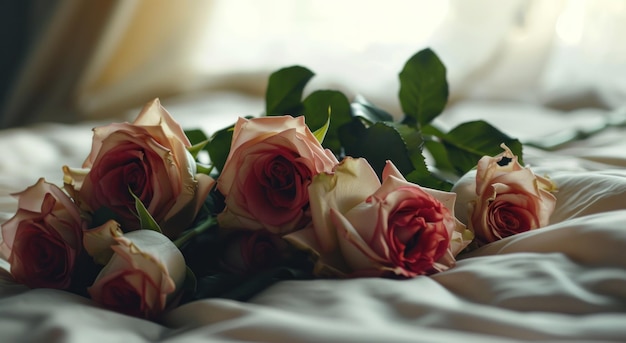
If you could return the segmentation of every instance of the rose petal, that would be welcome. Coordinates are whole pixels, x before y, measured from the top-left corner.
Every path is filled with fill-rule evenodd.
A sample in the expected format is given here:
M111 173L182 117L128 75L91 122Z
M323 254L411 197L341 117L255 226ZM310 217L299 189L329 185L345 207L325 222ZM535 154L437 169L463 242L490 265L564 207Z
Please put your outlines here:
M150 126L154 125L162 127L168 137L174 137L183 143L187 147L191 145L180 124L174 120L170 113L162 106L159 99L155 98L150 102L145 105L133 123L135 125L146 126Z
M405 178L402 174L393 163L392 161L388 160L385 165L384 170L383 168L382 179L384 180L389 177L393 176L401 180L406 180Z
M309 188L310 205L313 223L323 252L327 252L337 249L337 240L333 223L330 218L330 208L334 209L341 213L345 213L363 201L380 187L380 182L374 171L365 159L346 157L335 169L333 174L320 174L315 177Z
M524 167L519 164L518 159L506 145L501 144L501 146L505 151L495 157L485 156L480 159L477 165L476 184L476 194L480 194L484 192L484 188L486 187L488 182L498 175L506 174L510 172L524 169ZM509 163L503 166L501 166L497 163L501 161L505 158L512 160Z
M382 265L386 261L375 253L363 239L349 220L340 213L331 208L330 213L331 219L337 229L339 246L345 260L352 270L356 271L381 269Z
M306 227L283 236L283 238L297 248L310 254L315 263L313 269L313 274L319 277L347 277L347 273L351 270L346 264L343 257L338 249L333 251L327 251L321 253L322 249L319 244L315 230L312 225Z
M93 229L83 230L83 245L88 254L93 258L96 263L104 265L108 262L113 254L112 245L116 243L115 238L123 236L123 233L119 224L115 220L110 220L102 225Z

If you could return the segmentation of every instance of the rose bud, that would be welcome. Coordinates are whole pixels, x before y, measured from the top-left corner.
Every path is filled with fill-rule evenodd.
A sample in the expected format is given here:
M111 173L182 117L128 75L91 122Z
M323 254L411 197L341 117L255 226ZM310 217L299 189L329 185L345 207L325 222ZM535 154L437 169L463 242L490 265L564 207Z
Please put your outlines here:
M508 147L502 145L504 152L494 157L484 156L479 160L476 170L466 174L454 187L452 191L459 193L458 211L461 215L467 213L467 218L463 219L471 230L475 233L477 246L483 245L513 235L540 228L549 224L549 220L556 203L556 197L552 193L557 187L548 179L534 174L530 168L522 166L518 161L518 157L514 155ZM467 205L467 209L462 208Z
M149 230L137 230L120 236L114 236L115 244L110 247L114 253L108 262L101 271L88 291L92 299L106 308L134 316L154 319L165 310L167 305L173 300L183 284L186 274L186 265L182 254L172 241L165 236L155 231Z

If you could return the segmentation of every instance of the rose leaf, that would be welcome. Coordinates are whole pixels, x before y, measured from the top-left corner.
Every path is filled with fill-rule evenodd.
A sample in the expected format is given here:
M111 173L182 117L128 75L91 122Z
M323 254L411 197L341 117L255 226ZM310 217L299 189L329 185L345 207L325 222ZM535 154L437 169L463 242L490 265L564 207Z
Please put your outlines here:
M320 144L322 144L323 143L328 131L330 123L331 113L331 108L329 105L328 110L327 119L324 125L316 130L312 132L315 137Z
M448 157L446 149L440 138L441 137L445 136L445 133L438 128L432 125L433 124L429 124L422 127L422 133L424 140L424 148L429 152L432 157L434 161L434 167L440 170L449 171L454 171L454 168Z
M479 159L484 156L494 156L498 154L502 151L501 144L506 144L519 159L520 163L523 164L522 155L522 144L518 139L512 138L505 134L495 127L484 121L478 120L461 124L454 128L441 138L448 154L449 160L458 174L461 175L475 167Z
M300 115L302 111L302 95L304 88L310 79L314 76L313 72L306 68L301 66L292 66L280 69L270 75L265 96L266 105L265 114L269 116L274 115L281 115L290 114L294 116Z
M196 159L201 151L206 147L209 141L207 140L202 141L187 148L187 149L194 159Z
M220 171L222 170L225 164L230 151L230 148L234 130L234 126L231 126L224 129L215 132L211 138L207 146L206 145L206 150L208 151L211 162L216 169Z
M405 115L404 123L411 126L420 127L429 123L443 111L447 102L449 93L445 66L435 53L430 49L424 49L412 56L406 63L399 75L400 83L399 99L403 111Z
M135 200L135 206L140 223L140 228L145 229L152 230L157 232L162 233L161 228L148 211L143 203L129 188L129 191Z
M351 111L349 101L345 95L339 91L329 90L318 90L307 96L303 103L305 120L308 127L316 132L320 129L326 127L325 137L321 143L324 147L329 149L338 155L341 150L341 144L338 131L341 126L351 121Z
M419 132L413 128L400 124L389 122L378 122L369 127L365 127L359 118L355 118L350 124L344 126L340 132L342 136L342 142L344 146L346 155L351 156L356 158L361 157L365 158L380 177L387 160L391 160L404 176L415 170L423 174L428 173L421 150L422 142L422 138Z
M184 132L186 136L192 145L195 145L204 141L208 140L208 138L206 134L200 129L188 129L190 130L185 130Z
M381 121L386 121L390 122L394 119L392 115L385 111L377 107L371 103L362 96L357 94L351 104L352 113L356 116L362 117L371 123L375 123Z

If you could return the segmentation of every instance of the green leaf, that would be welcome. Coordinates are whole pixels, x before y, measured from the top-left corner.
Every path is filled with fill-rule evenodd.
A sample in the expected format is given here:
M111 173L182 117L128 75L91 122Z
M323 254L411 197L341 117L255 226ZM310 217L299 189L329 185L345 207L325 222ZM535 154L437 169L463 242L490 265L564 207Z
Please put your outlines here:
M429 123L443 111L447 102L449 91L446 76L446 68L434 52L429 49L424 49L417 53L408 60L399 75L400 81L400 85L399 98L402 109L405 115L404 123L413 126L420 127Z
M203 140L205 141L200 142L189 147L187 149L193 157L195 159L196 159L199 153L205 148L209 141L207 140Z
M338 131L341 126L351 121L352 115L351 116L350 102L344 94L338 91L330 90L319 90L310 94L303 102L305 119L307 124L311 130L317 130L327 125L327 131L324 140L321 142L325 148L329 149L338 155L341 150L341 145Z
M394 120L393 116L387 112L377 107L368 101L361 95L357 95L354 99L351 105L352 112L354 116L358 116L364 118L371 123L375 123L381 121L386 121L390 122Z
M443 142L446 148L450 161L459 175L463 174L475 167L479 159L484 156L494 156L502 152L500 144L504 143L511 149L513 153L519 157L519 161L523 164L522 153L522 144L518 139L512 138L491 125L484 121L480 120L461 124L450 131L443 138Z
M310 79L314 76L313 72L301 66L290 66L292 67L283 68L271 74L269 79L265 97L266 105L266 116L290 114L294 116L301 114L302 108L301 100L304 88Z
M346 155L354 157L359 157L358 155L362 149L360 147L361 142L364 140L367 133L367 128L364 123L364 119L360 117L354 117L350 122L342 126L339 130L339 136L341 143L345 150Z
M213 168L212 166L208 166L204 164L196 162L196 172L200 174L202 174L211 175Z
M328 107L328 111L326 123L321 127L313 132L312 132L315 137L320 144L322 144L328 131L330 125L331 113L331 107Z
M129 188L129 191L135 200L135 206L140 223L140 228L145 229L152 230L157 232L162 233L162 232L158 224L151 215L146 208L142 202Z
M209 154L210 159L215 168L221 171L225 164L230 151L231 144L234 130L234 125L215 132L206 148Z
M195 145L204 141L208 140L208 138L206 134L202 130L198 129L192 129L188 130L183 131L187 137L192 145Z
M419 131L406 125L397 123L385 123L389 126L394 128L398 133L404 144L408 159L410 159L413 170L423 175L427 175L429 174L422 151L423 143L423 137ZM407 175L408 172L403 174Z
M435 174L431 172L427 174L415 170L404 176L408 181L419 185L423 187L444 191L450 191L454 184L455 183L445 178L440 177Z
M380 176L387 160L391 160L403 175L407 175L415 170L420 175L429 175L423 156L421 153L422 139L420 132L415 129L402 124L387 122L379 122L366 128L358 118L348 125L344 126L340 131L345 149L347 155L354 157L362 157L366 159L377 173Z
M424 140L424 149L427 150L434 161L434 165L433 166L440 170L449 171L454 171L454 167L449 160L445 145L442 143L441 138L445 136L445 133L440 130L432 125L430 124L422 127L422 133Z

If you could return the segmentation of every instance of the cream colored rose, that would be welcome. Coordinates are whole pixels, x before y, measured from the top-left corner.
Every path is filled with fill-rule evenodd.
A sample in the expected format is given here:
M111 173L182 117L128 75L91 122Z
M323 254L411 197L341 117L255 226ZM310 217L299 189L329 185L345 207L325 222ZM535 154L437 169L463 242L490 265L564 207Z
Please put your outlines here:
M549 224L549 220L556 203L556 198L552 192L557 188L549 179L534 174L530 168L522 166L508 147L502 145L504 152L494 157L484 156L479 161L475 172L471 172L466 175L454 186L453 191L459 193L459 199L463 199L458 206L467 206L466 212L459 209L460 213L467 213L467 218L463 218L470 228L475 234L478 245L486 244L516 234L543 227Z
M455 264L455 256L471 242L472 234L453 216L455 194L424 188L406 181L392 163L388 162L384 170L382 184L366 160L347 157L337 166L333 174L321 174L315 177L310 189L311 210L313 218L312 225L284 237L298 248L310 251L317 259L315 273L319 275L346 276L388 276L411 277L445 270Z
M113 255L98 275L92 286L87 289L92 299L106 308L135 316L153 319L159 315L174 298L184 282L186 274L186 265L183 255L175 245L165 236L155 231L149 230L137 230L123 235L113 234L114 243L111 247Z
M144 107L133 123L116 123L94 129L94 134L91 153L83 164L83 169L72 169L64 167L66 184L83 209L93 212L103 207L113 211L125 230L131 230L139 228L134 199L131 192L139 198L167 236L173 239L191 224L205 199L214 184L214 180L207 175L197 174L195 161L187 150L190 144L181 127L161 105L157 98Z
M305 124L304 117L279 116L248 119L240 118L235 125L229 156L217 182L217 188L225 196L226 210L217 217L221 228L248 229L266 229L273 233L287 233L302 227L311 219L307 214L309 201L308 187L313 177L322 172L330 172L338 162L331 152L323 148Z

